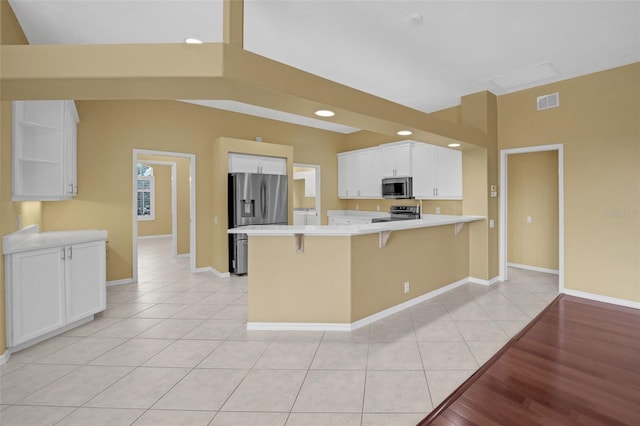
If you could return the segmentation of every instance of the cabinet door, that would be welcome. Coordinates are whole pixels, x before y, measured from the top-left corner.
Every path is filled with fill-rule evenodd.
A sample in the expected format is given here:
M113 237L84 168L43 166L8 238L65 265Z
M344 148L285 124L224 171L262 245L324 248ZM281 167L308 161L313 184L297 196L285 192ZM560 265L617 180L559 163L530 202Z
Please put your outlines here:
M66 250L67 266L66 276L67 280L67 296L66 301L68 322L76 321L106 309L106 254L104 240L67 246Z
M404 143L402 144L382 145L382 172L384 177L405 176L411 176L412 172L411 168L412 164L412 143Z
M12 254L9 259L11 272L8 300L8 308L10 312L9 342L7 346L15 346L45 334L61 327L65 324L65 268L64 251L62 247Z
M438 181L437 198L442 199L462 199L462 153L459 151L441 147L438 147Z
M437 179L437 171L438 147L431 145L420 143L414 145L413 158L413 189L414 197L420 199L432 199L436 197Z
M305 172L305 197L315 197L316 195L316 172L314 171L307 171L309 172Z
M229 173L259 173L260 162L259 157L251 155L239 154L229 154Z
M360 151L357 155L357 162L356 166L358 194L358 198L381 198L381 186L382 172L381 174L382 152L380 149L370 149L372 150Z
M282 175L286 175L286 159L278 157L260 157L260 173L267 174Z
M302 211L294 211L294 218L293 225L306 225L306 213Z
M77 195L78 190L77 173L77 132L78 114L73 101L65 101L65 106L64 145L64 173L65 177L64 186L64 190L65 196L71 197Z
M338 192L339 198L356 198L357 194L356 176L356 156L352 153L344 153L339 155L338 156Z

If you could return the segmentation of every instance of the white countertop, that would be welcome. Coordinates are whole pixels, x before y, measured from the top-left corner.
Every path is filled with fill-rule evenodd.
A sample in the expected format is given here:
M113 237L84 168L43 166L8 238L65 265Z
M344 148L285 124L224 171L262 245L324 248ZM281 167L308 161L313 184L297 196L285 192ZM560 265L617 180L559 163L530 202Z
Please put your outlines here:
M423 215L422 219L375 223L367 224L343 225L257 225L241 227L228 230L229 234L246 234L250 236L287 236L299 234L318 236L353 236L370 234L387 231L397 231L470 222L474 221L485 220L485 217L477 216L439 215Z
M40 232L38 225L33 225L2 237L3 254L6 255L14 253L53 247L107 239L107 230L76 230L62 231Z

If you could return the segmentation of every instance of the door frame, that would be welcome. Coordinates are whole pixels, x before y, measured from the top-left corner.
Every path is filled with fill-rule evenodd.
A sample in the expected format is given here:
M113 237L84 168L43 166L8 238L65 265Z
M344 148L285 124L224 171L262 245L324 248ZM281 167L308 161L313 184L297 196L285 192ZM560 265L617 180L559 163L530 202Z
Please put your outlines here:
M152 155L185 158L189 158L190 200L189 211L190 225L189 230L190 250L189 254L190 268L192 274L196 272L196 196L196 158L195 154L173 152L142 149L136 149L134 148L132 152L133 159L132 166L132 243L133 252L132 255L133 271L132 278L133 282L138 282L138 236L137 203L137 165L139 155ZM177 202L173 199L176 194L173 188L176 183L176 178L174 172L174 168L172 168L172 203L173 217L172 224L173 244L176 245L173 252L177 254Z
M322 224L321 198L321 166L317 164L299 163L295 162L292 167L298 167L311 168L315 169L315 184L316 188L315 205L316 214L318 218L318 225Z
M502 194L499 204L499 220L501 225L499 228L499 277L501 281L507 281L507 259L507 247L508 225L507 217L508 171L508 156L514 154L519 154L550 151L557 151L558 157L558 252L559 273L558 276L560 294L564 292L564 273L565 269L564 254L564 183L563 156L563 144L552 144L548 145L542 145L519 148L505 149L500 150L500 185Z

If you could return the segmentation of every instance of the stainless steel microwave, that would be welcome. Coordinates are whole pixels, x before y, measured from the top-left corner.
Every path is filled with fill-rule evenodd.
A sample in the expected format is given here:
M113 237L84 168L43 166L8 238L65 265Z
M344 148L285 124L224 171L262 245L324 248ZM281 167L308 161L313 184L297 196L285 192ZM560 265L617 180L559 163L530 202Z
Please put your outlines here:
M395 177L391 178L382 178L382 194L383 198L396 199L409 199L413 198L413 192L412 177Z

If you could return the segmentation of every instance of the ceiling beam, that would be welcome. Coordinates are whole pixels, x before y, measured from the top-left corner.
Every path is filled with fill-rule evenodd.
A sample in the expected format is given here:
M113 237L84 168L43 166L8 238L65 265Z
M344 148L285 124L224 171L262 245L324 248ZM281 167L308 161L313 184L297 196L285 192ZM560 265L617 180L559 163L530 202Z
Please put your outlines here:
M402 128L414 131L410 139L442 145L455 140L474 145L487 146L493 140L486 133L469 126L458 125L295 68L247 51L232 44L218 43L206 43L199 45L175 44L114 45L46 45L0 46L0 91L2 100L27 99L211 99L232 100L314 118L313 112L319 108L335 110L336 114L330 121L365 130L392 135Z

